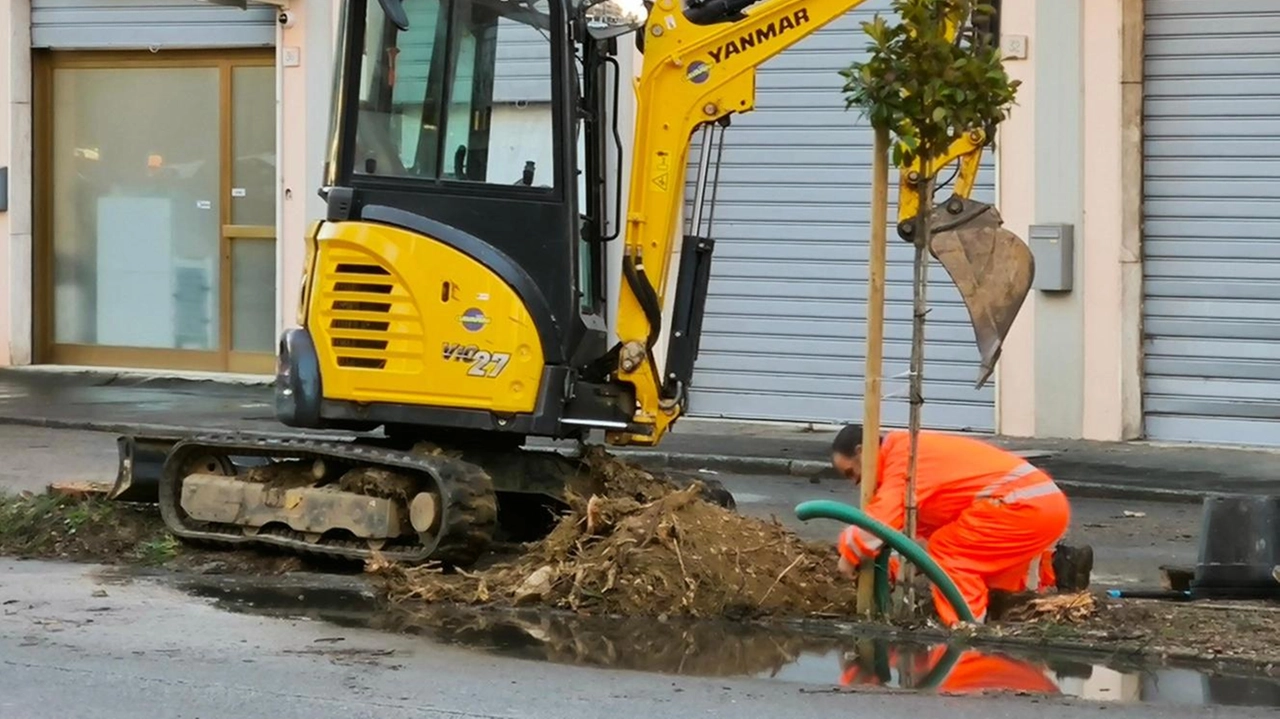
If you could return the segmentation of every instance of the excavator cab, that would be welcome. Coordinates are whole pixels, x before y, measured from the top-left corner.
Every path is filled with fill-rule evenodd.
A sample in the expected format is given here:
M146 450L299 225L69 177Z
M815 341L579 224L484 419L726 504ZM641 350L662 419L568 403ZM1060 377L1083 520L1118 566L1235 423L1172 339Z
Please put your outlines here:
M620 85L612 38L633 30L645 21L643 5L628 8L610 0L583 7L553 0L350 0L343 6L329 148L323 190L328 215L308 240L307 274L297 328L281 338L278 416L287 425L311 428L370 429L381 425L396 433L484 433L561 438L629 426L635 398L608 381L604 243L616 237L608 228L609 201L606 162L606 142L619 139L614 108Z

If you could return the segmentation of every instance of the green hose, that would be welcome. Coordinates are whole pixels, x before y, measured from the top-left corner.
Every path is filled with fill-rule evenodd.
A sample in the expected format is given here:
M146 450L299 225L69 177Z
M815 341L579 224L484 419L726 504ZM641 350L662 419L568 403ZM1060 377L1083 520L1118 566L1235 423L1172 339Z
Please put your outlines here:
M973 614L954 583L940 566L916 543L905 536L854 507L830 500L814 500L798 504L794 511L801 521L824 518L844 522L868 531L922 570L927 577L937 586L956 612L961 621L976 622Z
M955 645L948 645L943 657L917 685L911 688L918 690L932 690L938 688L949 676L963 654L963 649Z
M877 556L874 565L873 593L876 612L881 615L889 610L891 602L891 591L889 571L892 548L886 545Z

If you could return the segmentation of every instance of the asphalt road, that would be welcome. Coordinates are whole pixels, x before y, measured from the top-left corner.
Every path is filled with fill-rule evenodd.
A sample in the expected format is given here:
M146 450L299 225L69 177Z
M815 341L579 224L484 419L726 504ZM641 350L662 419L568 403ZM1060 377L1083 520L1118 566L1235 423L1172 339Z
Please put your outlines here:
M89 566L0 560L0 719L131 719L140 715L177 718L270 717L277 719L437 717L583 718L649 719L655 716L711 716L731 714L741 719L873 716L886 719L932 717L991 719L1036 715L1045 719L1106 716L1142 718L1271 716L1274 709L1206 708L1189 705L1101 704L1059 697L991 698L828 691L821 687L762 679L702 678L607 670L495 657L414 637L301 621L229 613L159 582L120 580Z
M1094 545L1095 553L1094 583L1100 586L1142 586L1159 584L1161 564L1195 564L1200 515L1199 506L1185 504L1079 498L1073 500L1073 518L1069 541ZM40 491L52 481L113 481L116 467L115 434L0 425L0 491ZM793 508L800 502L813 499L831 499L857 504L856 488L844 480L826 479L814 485L808 479L786 476L708 474L704 475L720 480L734 493L741 512L762 517L773 516L807 538L833 541L841 526L825 519L804 523L795 518Z
M117 458L115 435L92 432L47 429L13 425L0 426L0 491L42 491L50 482L77 481L114 482Z

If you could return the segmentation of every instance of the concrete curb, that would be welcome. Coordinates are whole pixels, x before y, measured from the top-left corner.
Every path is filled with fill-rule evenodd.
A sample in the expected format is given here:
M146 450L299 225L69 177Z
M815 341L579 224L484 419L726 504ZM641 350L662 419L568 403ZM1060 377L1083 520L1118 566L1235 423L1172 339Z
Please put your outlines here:
M52 418L0 417L0 426L5 425L27 426L59 430L89 431L123 435L140 435L167 438L176 438L200 434L234 433L237 431L218 427L204 428L163 424L104 422L88 420L67 420ZM271 439L285 439L338 440L354 438L355 434L322 434L313 432L291 431L252 430L253 434Z
M704 469L726 474L761 475L777 475L817 480L841 478L828 463L810 460L642 450L613 449L611 453L648 468L693 471ZM22 417L0 417L0 425L19 425L61 430L73 430L166 437L179 437L204 432L214 433L235 431L222 428L201 428L162 424L109 422ZM1059 476L1055 478L1058 485L1071 497L1134 501L1153 501L1199 505L1209 493L1180 490L1078 481ZM255 435L276 439L299 438L330 441L354 438L354 434L323 434L293 431L252 430ZM1052 452L1018 452L1029 460L1052 456Z
M229 387L270 387L274 382L274 375L266 375L200 372L196 371L156 371L48 365L5 367L0 372L0 379L11 377L48 382L58 379L88 380L111 386L170 389L196 386L219 385Z
M706 469L729 474L759 474L782 475L819 480L843 479L829 464L810 460L793 460L774 458L713 455L636 450L613 450L614 455L626 458L647 467L691 471ZM1055 477L1056 484L1071 497L1136 501L1154 501L1187 504L1200 504L1210 494L1192 491L1079 481ZM1049 452L1019 452L1030 461L1054 455Z

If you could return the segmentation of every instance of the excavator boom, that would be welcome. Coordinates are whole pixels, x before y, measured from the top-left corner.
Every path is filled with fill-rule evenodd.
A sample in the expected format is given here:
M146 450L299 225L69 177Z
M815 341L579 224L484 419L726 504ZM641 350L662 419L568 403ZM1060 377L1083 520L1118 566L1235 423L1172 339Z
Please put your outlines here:
M756 71L764 63L866 1L862 0L690 0L686 6L675 0L657 0L644 28L643 70L636 82L637 107L617 329L622 344L617 378L634 386L639 407L635 422L648 428L647 432L614 431L607 436L611 444L657 444L685 407L688 378L672 372L660 377L655 354L675 243L694 248L711 245L713 238L681 237L684 177L693 133L700 127L727 123L730 116L754 110ZM1003 228L993 207L969 199L988 137L980 128L962 134L942 157L931 160L935 171L953 162L960 163L955 193L935 222L942 226L929 247L957 284L970 314L982 357L978 386L990 375L1005 336L1028 291L1033 270L1030 253L1018 238ZM911 166L900 168L899 227L903 239L909 239L922 201L919 159ZM670 328L669 357L681 355L697 345L700 327L681 325L678 310ZM696 286L696 273L707 273L705 258L682 259L676 281ZM967 18L951 18L948 31L952 37ZM693 290L696 305L705 298L705 287Z

